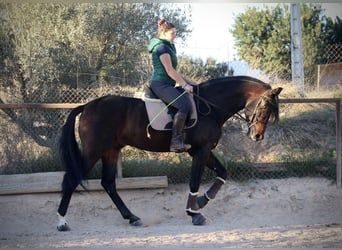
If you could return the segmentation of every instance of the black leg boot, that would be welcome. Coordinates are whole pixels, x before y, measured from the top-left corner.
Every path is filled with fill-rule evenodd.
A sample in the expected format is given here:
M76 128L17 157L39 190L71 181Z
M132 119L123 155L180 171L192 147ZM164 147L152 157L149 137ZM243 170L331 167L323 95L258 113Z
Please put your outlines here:
M199 207L197 203L197 197L198 193L192 193L190 192L188 199L186 210L187 214L192 217L192 221L193 225L204 225L206 221L206 219L199 211Z
M192 146L188 144L184 144L184 140L183 131L185 123L187 116L187 114L179 112L178 111L174 117L172 135L170 147L170 151L179 153L188 151L191 147Z
M225 184L226 181L222 178L221 177L217 177L217 178L210 188L209 189L203 196L200 196L197 198L197 202L199 206L199 208L203 208L210 200L214 199L219 190L223 184Z

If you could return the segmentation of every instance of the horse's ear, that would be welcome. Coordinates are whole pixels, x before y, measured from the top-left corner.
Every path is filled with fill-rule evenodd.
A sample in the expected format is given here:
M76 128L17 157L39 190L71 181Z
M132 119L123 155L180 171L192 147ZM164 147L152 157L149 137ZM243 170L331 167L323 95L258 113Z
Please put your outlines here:
M277 87L279 88L274 89L271 91L272 95L277 96L278 96L283 89L282 87Z

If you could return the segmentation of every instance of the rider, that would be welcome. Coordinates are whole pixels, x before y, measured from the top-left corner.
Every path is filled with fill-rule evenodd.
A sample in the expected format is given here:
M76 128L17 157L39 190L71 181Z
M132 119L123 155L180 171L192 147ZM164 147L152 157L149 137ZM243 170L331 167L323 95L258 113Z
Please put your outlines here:
M158 26L157 37L152 38L148 47L148 51L152 54L152 60L154 71L150 83L150 87L155 95L166 103L168 104L172 102L172 106L176 108L177 112L174 117L173 122L172 137L170 147L170 152L184 152L190 149L191 145L184 143L184 139L183 132L186 119L191 109L191 103L187 95L180 95L183 93L174 87L178 82L187 93L192 93L193 88L177 70L177 58L175 45L172 43L176 36L176 29L174 25L164 19L158 20Z

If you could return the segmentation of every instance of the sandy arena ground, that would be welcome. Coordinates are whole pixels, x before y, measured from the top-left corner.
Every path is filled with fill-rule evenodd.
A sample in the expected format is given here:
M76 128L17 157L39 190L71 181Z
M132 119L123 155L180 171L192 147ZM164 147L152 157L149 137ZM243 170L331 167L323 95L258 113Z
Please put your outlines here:
M131 190L120 191L121 196L133 213L143 219L144 227L132 227L121 216L108 197L104 192L77 193L73 196L67 217L68 223L71 228L70 232L58 232L56 228L57 219L56 212L60 198L60 194L48 194L0 196L0 247L43 248L65 247L128 248L198 247L196 248L248 247L342 247L342 189L338 189L335 184L326 179L318 178L291 178L274 180L259 180L241 183L228 181L216 198L201 211L208 221L205 226L192 226L191 218L186 215L185 208L188 191L188 185L169 185L167 189ZM202 185L200 194L207 189L209 185Z

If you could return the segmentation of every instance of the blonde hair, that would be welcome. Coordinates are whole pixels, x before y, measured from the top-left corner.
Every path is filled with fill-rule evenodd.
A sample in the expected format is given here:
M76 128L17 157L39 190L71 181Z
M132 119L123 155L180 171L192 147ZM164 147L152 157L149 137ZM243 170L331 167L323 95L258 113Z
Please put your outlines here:
M171 23L164 19L162 19L158 21L158 25L157 36L160 37L161 33L164 32L165 32L173 28L175 28L174 24Z

